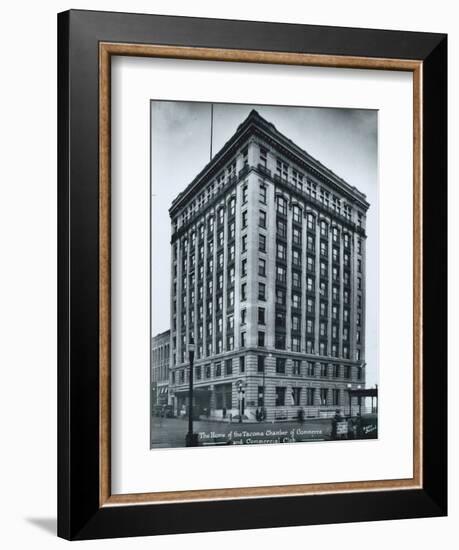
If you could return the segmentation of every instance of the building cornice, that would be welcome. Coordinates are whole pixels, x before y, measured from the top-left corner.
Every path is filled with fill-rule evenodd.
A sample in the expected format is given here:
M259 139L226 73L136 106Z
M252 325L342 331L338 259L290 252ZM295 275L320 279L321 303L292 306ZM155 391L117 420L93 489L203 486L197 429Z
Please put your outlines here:
M257 111L253 110L248 116L238 127L236 131L209 163L199 173L186 188L173 200L169 213L172 219L188 201L196 195L198 189L204 185L222 169L240 146L254 134L271 145L274 149L292 160L310 174L333 189L333 186L352 203L357 204L366 211L369 206L366 196L355 187L349 184L276 129L274 125L259 115Z

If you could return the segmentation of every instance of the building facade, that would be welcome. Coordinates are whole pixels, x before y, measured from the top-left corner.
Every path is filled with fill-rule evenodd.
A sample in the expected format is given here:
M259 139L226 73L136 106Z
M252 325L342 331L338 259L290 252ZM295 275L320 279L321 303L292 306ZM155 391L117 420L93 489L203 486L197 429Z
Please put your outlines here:
M160 405L165 405L169 404L169 379L170 357L170 338L171 336L170 329L157 335L152 338L151 359L151 401L152 407Z
M349 407L349 388L365 387L365 226L368 203L363 194L337 176L282 134L253 110L221 150L181 194L173 201L170 212L172 226L171 251L171 310L169 399L176 412L183 411L187 405L189 365L188 344L194 344L194 401L199 413L212 417L230 416L251 419L289 419L297 417L301 409L309 417L332 415L336 409Z

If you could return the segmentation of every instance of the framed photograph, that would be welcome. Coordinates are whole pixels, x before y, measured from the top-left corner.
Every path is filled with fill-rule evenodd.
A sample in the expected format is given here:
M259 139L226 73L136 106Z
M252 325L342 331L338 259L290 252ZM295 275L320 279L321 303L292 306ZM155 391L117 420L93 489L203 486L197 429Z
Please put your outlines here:
M67 540L435 516L446 515L446 303L446 127L447 37L437 34L100 12L70 11L59 14L58 107L59 282L58 341L59 472L58 533Z

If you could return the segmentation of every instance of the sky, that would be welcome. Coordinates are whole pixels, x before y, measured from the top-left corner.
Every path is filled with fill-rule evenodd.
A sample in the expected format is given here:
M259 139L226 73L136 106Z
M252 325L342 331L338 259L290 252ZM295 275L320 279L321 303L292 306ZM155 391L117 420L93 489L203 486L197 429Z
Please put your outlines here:
M342 178L365 194L370 205L367 218L366 360L367 364L367 386L377 384L378 358L377 342L378 326L378 265L379 247L378 234L379 216L377 175L378 170L377 111L369 110L229 104L214 104L213 117L213 156L217 153L254 107L263 117L274 124L278 130ZM152 249L152 336L170 328L170 248L171 226L168 210L173 200L193 179L210 160L210 103L151 101Z

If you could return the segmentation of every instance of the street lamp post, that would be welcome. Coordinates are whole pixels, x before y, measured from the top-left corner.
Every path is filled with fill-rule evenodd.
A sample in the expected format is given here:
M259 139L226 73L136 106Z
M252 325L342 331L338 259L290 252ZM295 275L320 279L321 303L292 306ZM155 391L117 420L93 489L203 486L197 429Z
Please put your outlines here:
M193 374L194 356L195 348L194 343L188 344L189 364L190 365L189 372L189 401L188 424L188 432L186 436L186 447L192 447L197 446L197 434L193 434Z
M351 392L352 386L351 384L347 384L347 389L349 397L349 417L352 417L352 401Z

